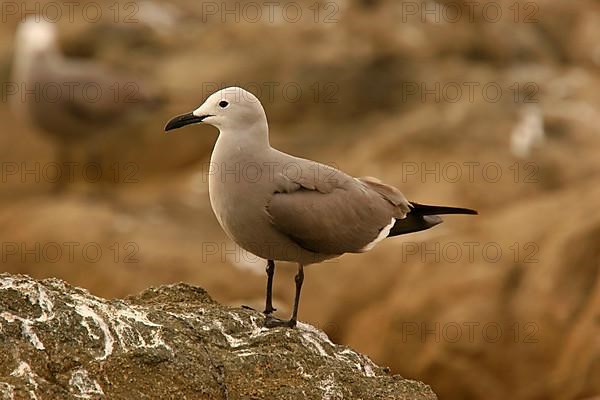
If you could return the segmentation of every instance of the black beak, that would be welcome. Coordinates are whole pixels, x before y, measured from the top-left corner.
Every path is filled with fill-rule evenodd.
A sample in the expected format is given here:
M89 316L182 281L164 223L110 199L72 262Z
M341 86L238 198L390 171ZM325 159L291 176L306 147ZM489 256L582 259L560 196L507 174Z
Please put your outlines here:
M180 128L187 125L194 124L202 122L206 118L211 115L197 116L193 115L192 112L177 116L173 118L168 122L164 128L165 132L168 131Z

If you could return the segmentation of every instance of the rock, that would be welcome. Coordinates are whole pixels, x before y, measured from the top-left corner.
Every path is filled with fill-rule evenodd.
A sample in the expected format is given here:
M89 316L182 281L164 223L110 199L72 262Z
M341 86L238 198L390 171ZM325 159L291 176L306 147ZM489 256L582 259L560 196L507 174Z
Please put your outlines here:
M427 385L389 374L366 357L346 347L332 343L324 333L302 322L295 330L281 328L269 330L262 327L262 314L252 310L226 307L212 300L205 290L184 283L148 289L139 295L122 300L105 300L57 279L38 281L23 275L0 274L0 399L60 399L75 398L102 399L139 398L254 399L436 399L435 395Z

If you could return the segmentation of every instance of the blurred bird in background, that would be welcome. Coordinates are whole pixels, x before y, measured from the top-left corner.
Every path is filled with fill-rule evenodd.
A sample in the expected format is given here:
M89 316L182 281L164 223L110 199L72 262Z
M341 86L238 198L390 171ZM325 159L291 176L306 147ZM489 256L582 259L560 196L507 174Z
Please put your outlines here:
M55 25L43 19L29 17L20 24L16 36L12 81L17 90L11 99L11 109L55 143L56 149L56 161L60 167L81 160L83 166L93 164L102 171L107 167L103 162L103 146L112 134L130 134L134 124L146 118L164 103L164 97L157 91L148 87L138 79L114 70L93 61L65 57L61 52ZM61 177L55 186L55 192L62 192L68 183L65 171L61 171Z

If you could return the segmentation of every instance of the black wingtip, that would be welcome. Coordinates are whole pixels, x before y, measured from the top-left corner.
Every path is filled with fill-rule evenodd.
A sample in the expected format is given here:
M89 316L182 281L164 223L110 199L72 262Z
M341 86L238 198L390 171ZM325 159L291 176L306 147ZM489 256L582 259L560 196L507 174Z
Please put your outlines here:
M479 215L479 213L477 210L465 208L458 208L461 212L457 213L459 214L472 215Z
M411 212L415 212L421 215L448 215L452 214L471 215L479 215L478 211L473 209L459 207L437 206L424 205L419 203L411 202L413 209Z

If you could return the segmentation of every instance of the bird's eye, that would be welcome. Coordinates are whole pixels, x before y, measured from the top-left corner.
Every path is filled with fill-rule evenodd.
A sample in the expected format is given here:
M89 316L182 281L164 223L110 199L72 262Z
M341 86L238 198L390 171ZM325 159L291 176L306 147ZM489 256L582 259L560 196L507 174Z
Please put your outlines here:
M226 101L221 101L220 103L219 101L219 105L221 108L225 108L230 104Z

